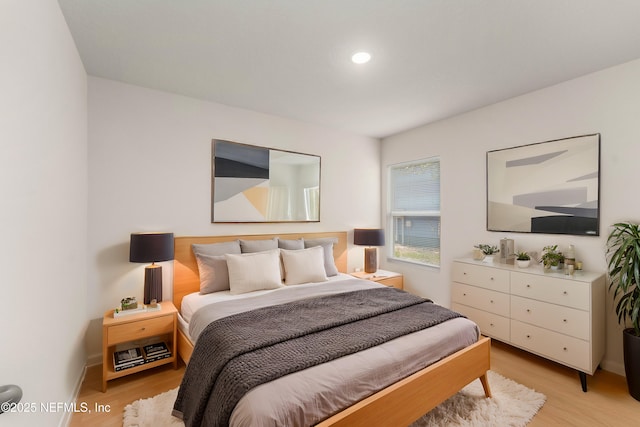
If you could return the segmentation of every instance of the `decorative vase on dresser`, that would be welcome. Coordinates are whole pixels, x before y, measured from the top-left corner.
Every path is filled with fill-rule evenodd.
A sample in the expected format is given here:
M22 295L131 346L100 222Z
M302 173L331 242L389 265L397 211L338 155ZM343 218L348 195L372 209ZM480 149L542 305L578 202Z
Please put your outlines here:
M563 273L544 273L542 268L536 266L523 270L508 264L488 264L468 259L454 261L452 275L452 309L464 314L478 324L482 334L578 370L583 392L587 390L586 375L593 375L601 361L605 350L605 274L582 271L570 276Z

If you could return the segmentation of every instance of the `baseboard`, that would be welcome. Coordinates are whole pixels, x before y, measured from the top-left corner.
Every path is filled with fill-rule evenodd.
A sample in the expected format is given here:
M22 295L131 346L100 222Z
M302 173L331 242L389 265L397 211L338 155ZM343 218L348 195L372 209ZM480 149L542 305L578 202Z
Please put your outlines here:
M617 375L626 376L625 371L624 364L622 363L615 362L608 360L603 360L600 365L602 369L617 374Z
M102 353L98 353L87 357L86 367L89 367L98 365L102 364Z
M78 396L86 375L87 369L87 365L82 369L71 396L67 403L68 407L72 407L77 401ZM70 423L73 413L73 411L64 411L64 414L61 420L60 419L59 427L68 427Z

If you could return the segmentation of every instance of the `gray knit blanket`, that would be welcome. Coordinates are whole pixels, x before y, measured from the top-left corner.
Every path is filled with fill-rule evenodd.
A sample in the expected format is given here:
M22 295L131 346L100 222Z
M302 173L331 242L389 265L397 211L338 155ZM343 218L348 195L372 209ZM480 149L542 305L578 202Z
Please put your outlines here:
M238 401L252 388L291 373L378 345L404 335L424 329L461 315L424 299L394 288L386 287L305 299L237 314L214 321L201 332L184 375L172 413L183 419L186 427L199 426L227 426L232 412Z

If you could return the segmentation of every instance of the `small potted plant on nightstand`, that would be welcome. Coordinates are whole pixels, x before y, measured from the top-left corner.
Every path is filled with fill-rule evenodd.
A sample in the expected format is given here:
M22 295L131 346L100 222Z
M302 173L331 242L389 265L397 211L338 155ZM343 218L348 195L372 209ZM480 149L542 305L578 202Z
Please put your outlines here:
M559 268L559 265L564 258L561 252L557 252L558 245L552 245L543 247L543 254L541 258L545 270L553 269L556 270Z
M485 256L483 260L483 262L491 263L493 260L495 254L499 253L499 248L498 250L497 246L485 244L479 244L473 247L477 248L482 251L482 252Z
M523 252L518 252L516 255L516 259L518 267L521 268L525 268L529 267L530 262L531 258L529 254L527 252L521 251Z

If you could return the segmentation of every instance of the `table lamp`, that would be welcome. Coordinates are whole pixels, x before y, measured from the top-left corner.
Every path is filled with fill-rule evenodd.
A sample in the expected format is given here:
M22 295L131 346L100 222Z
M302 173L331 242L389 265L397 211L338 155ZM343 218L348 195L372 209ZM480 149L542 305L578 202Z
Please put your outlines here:
M153 263L145 268L144 295L144 304L149 304L154 299L158 302L162 301L162 267L154 262L174 260L174 238L173 233L142 232L140 233L132 233L130 241L130 262L145 263Z
M375 273L377 270L377 250L376 246L385 246L384 229L354 229L354 245L368 246L365 250L364 263L365 273Z

